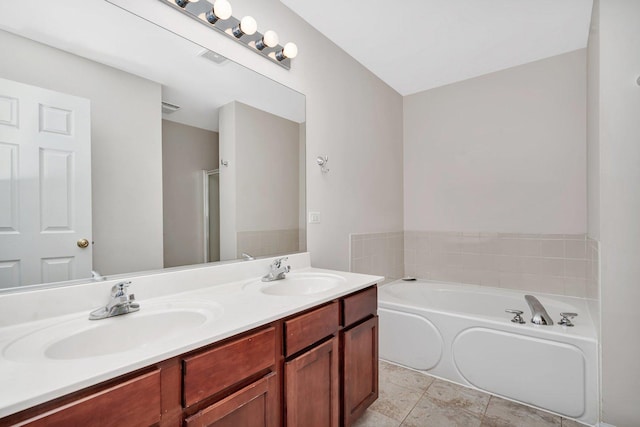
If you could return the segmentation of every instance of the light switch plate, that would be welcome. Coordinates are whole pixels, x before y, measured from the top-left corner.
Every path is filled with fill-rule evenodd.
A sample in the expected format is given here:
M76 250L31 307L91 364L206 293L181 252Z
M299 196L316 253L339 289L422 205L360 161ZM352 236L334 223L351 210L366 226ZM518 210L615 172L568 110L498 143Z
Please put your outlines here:
M309 218L308 220L309 224L318 224L321 222L320 217L320 212L309 212Z

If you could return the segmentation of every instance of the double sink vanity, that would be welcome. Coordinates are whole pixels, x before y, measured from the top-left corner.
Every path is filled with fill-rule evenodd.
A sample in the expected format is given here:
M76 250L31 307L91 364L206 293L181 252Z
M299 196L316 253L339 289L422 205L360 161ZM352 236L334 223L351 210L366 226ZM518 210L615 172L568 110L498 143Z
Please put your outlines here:
M283 279L263 283L261 276L268 271L272 259L173 270L127 278L141 308L133 313L89 321L89 312L108 301L110 288L123 280L114 280L0 295L0 375L3 385L0 389L0 425L84 425L237 426L244 425L277 426L347 426L352 424L377 397L377 285L382 277L315 269L310 266L309 254L290 255L291 272Z

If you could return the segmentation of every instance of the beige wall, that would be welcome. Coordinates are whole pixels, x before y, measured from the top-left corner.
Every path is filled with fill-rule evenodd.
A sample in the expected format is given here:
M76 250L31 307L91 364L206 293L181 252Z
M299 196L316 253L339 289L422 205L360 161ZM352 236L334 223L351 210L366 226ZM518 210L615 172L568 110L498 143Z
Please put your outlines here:
M637 187L640 182L640 88L636 81L640 73L640 2L628 0L607 0L599 2L599 122L600 232L601 265L602 405L603 421L621 427L640 426L640 409L638 403L638 385L640 381L640 328L637 321L638 303L640 299L640 192Z
M0 63L0 77L86 98L91 102L92 175L93 267L103 275L163 268L162 216L161 113L161 86L156 83L0 30L0 45L12 47L3 51Z
M227 166L221 165L219 169L220 222L220 259L223 260L237 259L237 183L235 177L236 151L235 149L236 133L236 103L232 102L225 105L219 109L219 155L220 161L226 162Z
M600 45L599 22L599 0L594 0L588 43L587 57L587 158L588 220L588 233L591 238L598 240L600 236L600 169L599 138L600 124L599 120L600 106L599 92L600 84Z
M227 169L235 168L237 187L237 231L256 231L294 229L299 228L299 124L260 110L239 102L235 102L236 150L236 162Z
M171 267L201 263L204 259L204 224L203 171L218 169L218 133L162 119L162 139L164 242L164 267Z
M580 234L586 232L586 53L584 49L404 97L404 194L405 230L563 234Z
M296 123L238 102L233 102L222 107L220 113L220 157L229 161L228 166L222 166L220 171L221 193L221 225L224 236L221 243L221 259L237 258L244 252L257 256L299 251L300 194L304 194L300 189L300 125Z
M307 241L313 266L347 270L349 263L349 233L376 231L401 231L403 227L402 174L402 97L360 64L277 0L237 0L233 2L235 17L250 13L260 23L276 29L282 41L293 41L299 46L299 55L294 60L290 71L273 64L233 41L201 25L194 25L190 18L181 15L155 0L111 0L117 4L147 18L218 53L288 86L306 95L307 137L306 169L307 179L307 210L321 212L321 224L308 224ZM314 160L318 155L329 155L331 173L322 174Z

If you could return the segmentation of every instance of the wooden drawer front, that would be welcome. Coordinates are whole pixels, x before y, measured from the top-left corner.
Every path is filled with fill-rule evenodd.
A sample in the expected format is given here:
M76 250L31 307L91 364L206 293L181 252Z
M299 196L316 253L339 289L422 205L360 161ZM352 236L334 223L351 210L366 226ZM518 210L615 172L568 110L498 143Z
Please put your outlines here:
M347 297L342 300L343 308L343 326L348 326L373 314L377 314L377 287L373 287Z
M56 426L62 427L99 425L103 427L138 426L148 426L159 422L161 415L161 401L160 370L155 370L149 373L144 374L48 412L17 425L34 427L45 426L49 427Z
M276 372L271 374L255 382L222 400L198 412L185 420L185 427L230 427L245 426L276 427L280 424L278 413L278 385Z
M292 319L285 321L285 351L287 357L337 332L339 328L339 305L337 301L328 305Z
M183 402L187 407L265 369L275 365L275 328L271 327L254 334L233 341L203 353L183 359L184 377Z

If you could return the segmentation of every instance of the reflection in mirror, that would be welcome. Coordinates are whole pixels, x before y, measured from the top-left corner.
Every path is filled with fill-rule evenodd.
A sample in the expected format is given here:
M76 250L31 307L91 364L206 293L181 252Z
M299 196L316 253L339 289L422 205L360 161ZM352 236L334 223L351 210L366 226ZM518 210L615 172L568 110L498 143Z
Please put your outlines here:
M108 276L241 258L243 253L256 257L306 251L304 174L305 118L303 95L101 0L73 0L61 3L42 0L0 3L0 45L4 54L0 67L0 290L21 289L30 285Z

